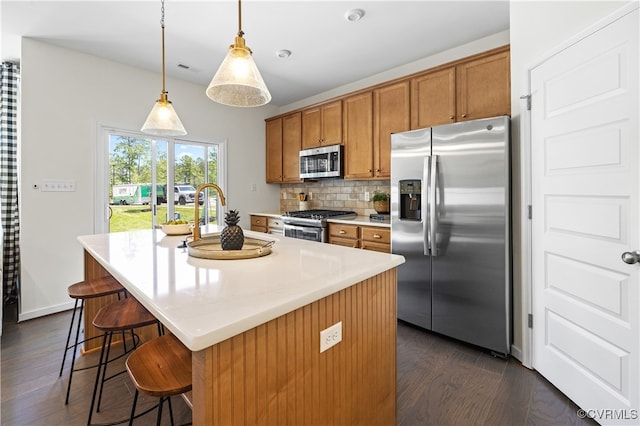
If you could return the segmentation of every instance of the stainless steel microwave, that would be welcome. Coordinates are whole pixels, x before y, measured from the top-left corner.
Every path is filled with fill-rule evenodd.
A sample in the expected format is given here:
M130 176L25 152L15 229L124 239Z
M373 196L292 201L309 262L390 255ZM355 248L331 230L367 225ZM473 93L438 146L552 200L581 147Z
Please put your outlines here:
M343 145L333 145L322 147L309 149L300 151L300 178L343 177Z

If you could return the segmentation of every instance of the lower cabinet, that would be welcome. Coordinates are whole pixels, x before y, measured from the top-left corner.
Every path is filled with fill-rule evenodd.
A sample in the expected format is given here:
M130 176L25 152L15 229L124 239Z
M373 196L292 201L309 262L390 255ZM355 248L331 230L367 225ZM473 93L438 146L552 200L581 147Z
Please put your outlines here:
M251 225L250 229L253 231L280 235L284 235L283 224L282 219L270 216L251 215Z
M262 232L266 233L268 229L268 221L266 216L251 215L251 225L250 227L251 231Z
M270 234L284 235L283 223L281 219L272 217L267 217L267 232Z
M355 248L359 248L387 253L391 253L390 246L390 228L374 226L355 225L336 223L329 223L329 243L339 245Z
M365 249L387 253L391 253L390 242L390 229L381 227L371 227L361 226L361 248Z

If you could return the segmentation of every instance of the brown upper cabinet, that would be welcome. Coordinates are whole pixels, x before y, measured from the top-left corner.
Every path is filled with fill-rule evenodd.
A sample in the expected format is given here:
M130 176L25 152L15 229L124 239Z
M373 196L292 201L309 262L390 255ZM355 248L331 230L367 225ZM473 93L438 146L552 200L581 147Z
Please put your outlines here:
M390 178L391 156L391 134L399 132L410 130L410 86L409 81L400 81L400 82L382 87L373 91L373 105L374 117L373 124L374 128L373 135L374 159L374 178Z
M449 123L510 114L510 55L508 45L469 60L461 61L451 66L426 72L411 79L411 128L414 129Z
M405 77L348 94L340 98L271 119L266 120L267 148L267 183L299 182L299 150L344 143L344 162L345 180L390 179L390 141L392 133L450 123L510 114L510 55L509 46L504 46Z
M410 105L409 90L409 81L400 81L374 90L354 95L343 100L343 129L345 152L345 179L378 179L390 177L390 143L391 133L409 130Z
M342 144L342 101L338 100L322 105L306 109L302 111L302 149L306 149L329 145Z
M299 171L299 153L301 149L301 113L297 112L275 119L266 121L266 183L300 182Z
M343 103L344 153L344 179L367 179L373 177L373 98L371 90L364 93L358 94L344 99Z

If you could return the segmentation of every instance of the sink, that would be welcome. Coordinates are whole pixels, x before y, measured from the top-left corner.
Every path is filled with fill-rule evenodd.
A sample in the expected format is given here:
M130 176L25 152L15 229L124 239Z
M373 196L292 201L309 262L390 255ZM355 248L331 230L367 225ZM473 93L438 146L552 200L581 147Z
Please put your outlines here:
M245 236L242 249L238 250L223 250L221 244L220 233L204 234L200 239L191 241L187 243L188 252L189 256L206 259L210 259L227 260L256 258L268 255L272 252L271 248L275 241Z

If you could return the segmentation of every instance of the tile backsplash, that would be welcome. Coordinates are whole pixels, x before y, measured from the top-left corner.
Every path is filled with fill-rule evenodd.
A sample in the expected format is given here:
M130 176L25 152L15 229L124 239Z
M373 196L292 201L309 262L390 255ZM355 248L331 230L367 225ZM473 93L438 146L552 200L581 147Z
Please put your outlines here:
M280 212L301 210L298 193L306 193L308 202L308 209L353 210L359 215L367 216L376 212L373 207L373 201L365 201L365 192L369 192L371 199L375 190L390 193L390 180L368 181L354 181L337 178L327 178L316 181L307 181L302 183L288 184L280 184Z

